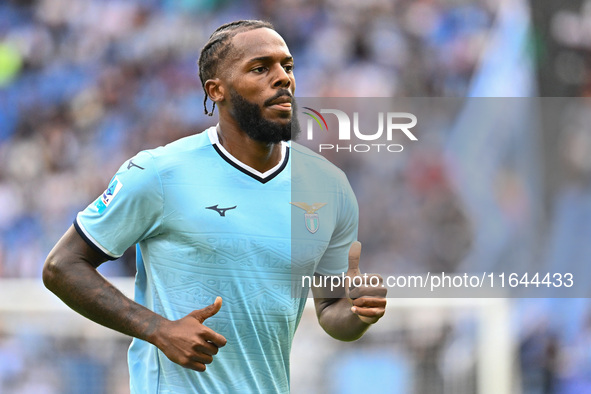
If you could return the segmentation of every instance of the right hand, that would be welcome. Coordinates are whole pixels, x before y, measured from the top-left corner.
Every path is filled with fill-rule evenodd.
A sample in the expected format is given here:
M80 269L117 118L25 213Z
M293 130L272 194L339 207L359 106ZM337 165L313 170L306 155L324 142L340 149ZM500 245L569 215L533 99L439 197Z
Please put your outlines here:
M348 260L349 266L346 275L356 285L349 287L345 284L345 294L352 306L351 311L357 315L360 320L368 324L375 324L385 313L387 289L383 285L383 278L378 274L361 274L359 267L361 248L361 242L355 241L350 247Z
M211 329L203 324L205 320L214 315L220 310L222 303L222 297L217 297L214 303L202 309L193 311L186 316L176 321L168 321L159 328L161 339L157 344L158 348L172 361L186 368L201 372L206 371L206 364L210 364L213 360L213 356L217 354L220 347L224 347L227 342L226 338Z

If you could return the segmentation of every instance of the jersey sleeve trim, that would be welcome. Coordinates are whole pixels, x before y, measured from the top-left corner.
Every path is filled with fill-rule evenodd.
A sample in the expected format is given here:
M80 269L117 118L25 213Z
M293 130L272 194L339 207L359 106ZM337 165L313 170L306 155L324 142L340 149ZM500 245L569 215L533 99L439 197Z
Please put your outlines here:
M120 257L112 254L106 249L102 246L90 235L79 221L78 216L73 224L75 228L78 233L89 246L94 250L102 255L108 260L114 260Z

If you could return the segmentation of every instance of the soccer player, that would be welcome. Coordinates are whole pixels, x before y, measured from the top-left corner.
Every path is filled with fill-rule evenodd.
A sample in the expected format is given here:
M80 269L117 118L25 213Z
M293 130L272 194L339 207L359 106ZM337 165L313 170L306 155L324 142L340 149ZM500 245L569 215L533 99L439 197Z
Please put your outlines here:
M123 164L110 183L106 191L77 216L74 223L49 254L42 273L45 285L77 312L98 323L134 337L128 354L132 393L289 393L289 357L292 340L304 307L306 296L311 285L319 323L328 334L343 341L356 340L385 313L385 289L364 282L344 283L337 290L321 285L321 279L344 274L359 278L358 205L344 174L323 158L290 141L292 128L298 129L295 113L293 59L283 39L269 23L258 21L238 21L218 27L204 47L199 60L199 73L206 95L219 109L219 123L206 131L139 154ZM134 243L137 247L135 300L128 299L95 270L104 261L118 258ZM299 280L309 274L316 281Z

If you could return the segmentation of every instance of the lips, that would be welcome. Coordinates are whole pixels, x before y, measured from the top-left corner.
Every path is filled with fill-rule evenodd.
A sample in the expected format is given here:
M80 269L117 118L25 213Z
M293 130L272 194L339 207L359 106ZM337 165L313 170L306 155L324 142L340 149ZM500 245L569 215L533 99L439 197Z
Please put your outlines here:
M269 106L278 105L283 105L291 107L292 98L288 96L282 96L274 100L272 100L269 104Z
M283 96L271 101L268 105L270 108L281 111L291 111L292 107L292 98L289 96Z

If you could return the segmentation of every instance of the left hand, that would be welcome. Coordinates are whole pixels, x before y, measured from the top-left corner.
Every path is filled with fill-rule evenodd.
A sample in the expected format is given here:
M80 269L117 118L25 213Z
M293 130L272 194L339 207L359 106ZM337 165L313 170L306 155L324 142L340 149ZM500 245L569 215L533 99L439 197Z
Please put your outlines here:
M360 274L359 265L361 249L361 242L355 241L351 246L349 251L348 262L349 266L346 275L349 279L345 282L345 293L351 304L351 311L359 317L359 319L368 324L374 324L385 314L387 288L383 286L383 278L378 274Z

